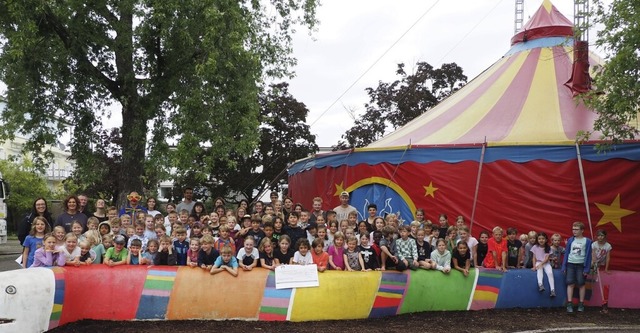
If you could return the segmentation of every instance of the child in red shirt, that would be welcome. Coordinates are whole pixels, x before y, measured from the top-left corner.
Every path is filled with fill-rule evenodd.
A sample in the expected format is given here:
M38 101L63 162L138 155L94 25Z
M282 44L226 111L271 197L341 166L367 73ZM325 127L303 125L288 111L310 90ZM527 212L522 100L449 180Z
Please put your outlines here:
M323 272L327 269L329 257L328 253L324 251L324 240L321 238L316 238L312 243L313 250L311 252L313 263L317 265L319 272Z
M507 243L505 239L503 239L503 229L497 225L493 230L493 238L489 239L488 244L488 252L483 263L485 268L494 268L502 271L506 271L507 251Z

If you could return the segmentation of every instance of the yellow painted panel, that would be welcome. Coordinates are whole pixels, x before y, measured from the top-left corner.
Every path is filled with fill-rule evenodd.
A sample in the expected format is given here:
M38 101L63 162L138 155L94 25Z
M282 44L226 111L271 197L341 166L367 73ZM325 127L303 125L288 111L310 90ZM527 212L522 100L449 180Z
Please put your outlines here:
M147 276L147 280L165 281L174 281L175 277L171 276Z
M509 87L520 70L531 50L522 52L513 56L517 57L507 70L497 79L487 91L483 94L464 112L437 131L425 138L423 142L415 142L415 144L442 143L446 143L454 141L465 135L483 119L503 96L505 92Z
M329 320L367 318L373 305L380 282L382 272L355 272L349 273L333 271L327 271L319 274L319 288L296 288L290 319L292 321Z
M490 301L495 302L497 299L498 295L495 293L487 291L476 290L474 293L473 300L482 301Z
M567 141L570 139L565 135L561 117L557 85L555 71L555 63L552 48L542 48L537 67L534 73L530 90L521 112L508 136L503 141L507 142L514 141L524 142L533 141L539 141L542 137L546 141Z
M61 312L63 308L63 305L61 304L54 304L53 306L52 313L54 313Z
M401 294L393 293L383 292L379 292L377 295L381 297L390 298L401 298L404 296Z

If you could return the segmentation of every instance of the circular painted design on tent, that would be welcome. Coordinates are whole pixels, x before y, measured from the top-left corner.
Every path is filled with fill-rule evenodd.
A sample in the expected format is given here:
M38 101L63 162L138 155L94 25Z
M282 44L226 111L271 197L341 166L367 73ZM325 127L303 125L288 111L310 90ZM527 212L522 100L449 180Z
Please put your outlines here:
M380 179L365 179L352 185L347 189L351 194L350 204L358 209L358 220L366 220L368 216L367 206L372 203L376 204L378 208L378 216L384 216L391 213L399 214L399 218L404 224L408 224L414 220L415 205L406 192L397 184L386 179L385 178L383 183Z

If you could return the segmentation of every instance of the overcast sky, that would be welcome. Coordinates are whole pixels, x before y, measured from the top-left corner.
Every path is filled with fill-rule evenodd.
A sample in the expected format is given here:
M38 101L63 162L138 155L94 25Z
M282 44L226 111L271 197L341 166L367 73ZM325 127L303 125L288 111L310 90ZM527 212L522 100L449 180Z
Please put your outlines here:
M336 144L342 134L353 125L353 119L347 110L354 110L357 116L363 112L367 96L364 89L368 87L376 87L379 80L388 82L395 80L396 65L402 62L406 64L406 70L411 71L417 61L425 61L437 68L443 63L454 62L461 66L470 80L503 56L510 49L510 39L514 33L515 0L323 0L317 14L320 24L310 38L307 29L301 29L294 37L294 54L298 61L295 71L297 75L290 83L290 91L296 99L306 104L310 111L308 122L319 146L324 147ZM554 4L568 19L573 20L573 0L554 0ZM525 22L541 6L542 0L525 0ZM121 126L121 118L118 110L114 110L112 119L106 121L109 126ZM361 75L362 77L343 97L338 99ZM5 93L6 87L0 82L0 94ZM591 44L595 39L595 33L591 31ZM375 63L389 49L388 53Z
M342 134L353 125L353 119L347 110L355 110L361 114L368 99L364 89L368 87L376 87L379 80L388 82L396 79L395 72L396 64L404 62L410 72L417 61L425 61L437 68L443 63L454 62L461 66L469 81L502 57L510 49L510 40L514 33L515 0L403 0L391 1L363 0L324 0L318 12L320 24L312 39L307 35L308 31L301 31L295 36L294 53L298 60L297 75L291 82L290 91L295 98L306 104L310 111L308 121L320 147L335 145ZM569 20L573 21L573 0L556 0L552 2ZM525 24L541 4L543 0L525 0ZM329 106L366 71L364 76L334 106ZM366 72L397 40L396 45L370 70ZM398 40L415 22L419 22L402 38ZM591 32L591 44L595 39L595 33Z

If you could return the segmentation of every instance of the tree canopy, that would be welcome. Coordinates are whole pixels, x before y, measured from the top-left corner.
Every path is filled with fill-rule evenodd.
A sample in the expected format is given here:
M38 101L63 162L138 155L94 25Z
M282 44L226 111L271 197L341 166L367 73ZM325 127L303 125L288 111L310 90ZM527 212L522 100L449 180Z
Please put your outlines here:
M143 191L144 179L166 175L169 169L190 170L198 162L210 167L234 154L245 156L252 154L259 141L260 105L258 97L264 77L287 77L295 60L291 56L291 35L297 26L314 27L317 2L313 0L232 1L228 0L63 0L59 1L9 0L0 2L0 79L8 85L7 108L1 117L5 125L0 130L0 139L12 139L15 133L31 134L26 149L36 153L36 163L44 164L48 155L44 148L70 131L72 157L77 161L78 173L91 173L101 166L100 154L91 153L101 139L103 117L110 117L111 105L121 113L122 125L118 130L121 159L116 177L120 199L130 190Z
M640 38L640 3L636 1L614 0L607 6L603 1L596 1L596 8L592 16L593 22L601 24L605 27L598 32L596 44L604 49L609 55L604 66L593 79L594 91L586 95L585 102L599 114L594 126L595 131L600 131L603 135L602 139L613 142L635 138L640 134L638 130L640 118Z
M177 180L179 184L187 185L196 183L201 184L211 197L233 197L238 194L252 202L262 191L277 188L287 177L286 169L289 163L307 156L316 152L318 148L315 142L315 136L310 133L310 126L305 122L309 111L306 105L296 100L289 92L287 83L275 83L259 94L260 114L260 128L256 129L259 135L259 143L252 153L244 155L234 153L226 159L219 159L209 168L203 163L196 161L197 167L184 174L178 175ZM181 197L180 189L176 189L174 195ZM202 195L201 191L196 191L198 196Z
M375 89L370 87L366 89L370 101L365 104L365 112L360 118L356 120L354 126L345 133L334 149L342 149L366 146L380 138L385 134L388 128L397 129L433 107L454 92L458 90L466 83L467 79L461 67L454 63L444 64L438 69L425 62L418 62L412 74L407 73L404 63L398 64L396 74L401 78L389 83L380 81Z

